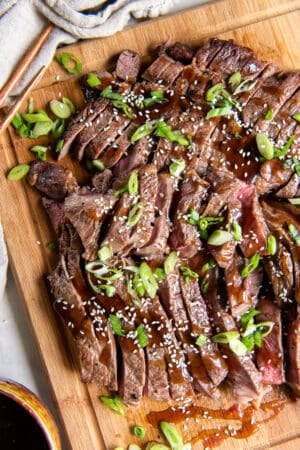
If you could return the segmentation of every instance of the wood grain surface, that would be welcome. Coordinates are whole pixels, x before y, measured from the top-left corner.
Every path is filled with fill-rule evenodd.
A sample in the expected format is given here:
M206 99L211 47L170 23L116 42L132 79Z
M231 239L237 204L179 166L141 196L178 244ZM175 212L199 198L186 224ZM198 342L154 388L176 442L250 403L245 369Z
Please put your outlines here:
M37 142L19 138L11 127L1 136L0 147L1 160L0 169L0 194L1 216L8 248L11 265L25 309L20 309L20 314L25 311L31 324L51 386L70 449L75 450L104 450L127 445L134 442L142 444L133 438L129 427L135 424L144 424L147 428L147 440L156 439L158 434L157 429L147 424L146 412L162 409L168 406L145 400L139 408L128 409L125 418L119 417L101 405L98 399L100 391L97 386L82 384L78 373L72 345L52 308L45 282L45 275L51 271L55 263L55 252L48 249L47 244L55 239L47 218L41 206L39 194L24 181L11 183L6 179L7 171L16 164L30 161L34 156L27 150ZM154 49L159 43L170 38L173 42L179 40L197 46L208 37L233 38L239 43L251 47L260 57L274 62L283 69L300 69L300 0L283 1L271 0L254 0L250 1L224 0L153 21L146 22L129 28L111 37L80 43L67 48L83 62L84 72L105 67L109 68L120 51L127 47L138 51L143 55ZM228 439L220 445L221 449L273 449L295 450L300 447L300 402L287 403L284 410L273 420L261 425L259 431L250 438L242 440ZM79 108L83 101L76 77L65 74L57 63L52 62L38 87L33 93L35 108L45 107L48 101L61 95L68 96ZM186 440L197 435L198 428L212 426L203 419L180 427ZM76 163L66 157L61 163L70 168L81 178L82 172ZM199 441L192 448L201 450L204 445Z

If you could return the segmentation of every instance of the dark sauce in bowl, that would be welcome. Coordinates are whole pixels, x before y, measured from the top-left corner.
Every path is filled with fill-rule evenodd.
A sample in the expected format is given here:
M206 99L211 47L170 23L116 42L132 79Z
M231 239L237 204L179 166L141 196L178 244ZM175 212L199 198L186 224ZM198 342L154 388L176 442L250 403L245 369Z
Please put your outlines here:
M5 395L0 394L0 449L7 450L22 450L26 449L35 450L49 450L49 446L46 438L42 430L34 418L29 412L15 401Z

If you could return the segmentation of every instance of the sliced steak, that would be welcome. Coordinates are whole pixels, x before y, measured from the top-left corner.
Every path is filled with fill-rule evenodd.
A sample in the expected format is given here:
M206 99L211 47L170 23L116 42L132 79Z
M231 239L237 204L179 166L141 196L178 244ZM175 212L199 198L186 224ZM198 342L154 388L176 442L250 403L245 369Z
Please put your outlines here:
M156 213L155 211L154 225L150 239L146 245L136 250L136 253L141 256L146 256L158 259L168 252L168 247L167 243L170 231L170 226L171 224L169 214L175 188L175 184L171 175L167 173L162 172L158 174L158 188L155 203Z
M198 281L192 279L187 283L182 275L180 278L180 284L182 296L186 310L188 315L191 333L196 337L200 334L207 336L207 341L199 347L202 360L205 368L212 382L217 386L226 378L228 371L226 362L223 358L216 344L210 339L212 335L212 331L205 303L202 297L199 286Z
M72 172L60 165L54 163L39 161L33 161L30 165L30 169L27 176L27 180L30 185L35 187L46 196L55 200L62 200L69 194L78 190L78 184Z
M192 209L199 211L205 198L207 190L208 184L196 174L196 172L191 170L191 171L187 173L179 188L178 196L175 200L177 207L172 216L173 230L170 236L170 245L172 249L177 250L182 257L191 257L196 254L201 247L201 242L196 227L188 223L187 218L188 213Z
M239 318L250 309L254 307L257 301L257 298L262 285L263 274L261 268L256 269L247 276L243 278L241 274L242 269L246 266L247 262L237 254L233 258L231 265L224 271L226 284L227 294L231 313L234 318Z
M130 50L125 50L120 53L116 65L116 76L121 79L127 81L131 83L135 82L139 72L141 63L140 57L137 53Z
M102 98L98 98L95 102L87 104L85 108L76 115L72 117L63 135L63 146L59 153L58 159L60 160L68 154L72 144L79 133L85 128L86 124L91 122L94 118L104 110L108 104L108 100Z
M94 175L92 179L92 184L96 192L103 194L107 193L108 190L111 184L112 177L112 173L110 169L106 169L102 172L100 172Z
M54 230L57 234L60 232L62 224L63 224L63 204L60 202L43 196L42 201L43 207L44 207L49 217L52 226Z
M126 156L131 143L130 139L136 127L134 123L130 123L123 131L122 133L106 151L100 155L99 161L102 163L105 168L111 168L119 162L121 158Z
M113 170L113 174L115 178L117 178L126 173L128 173L137 168L141 167L142 165L147 163L150 154L152 150L147 138L142 138L137 142L128 150L128 154L124 157L114 166Z
M202 45L196 53L194 58L194 62L197 67L202 71L207 68L207 67L213 58L215 57L225 44L226 41L218 39L219 38L211 38Z
M160 54L154 61L146 70L142 75L143 79L152 83L154 82L163 85L167 86L171 84L178 76L183 68L182 64L179 62L174 60L165 54Z
M300 395L300 309L299 305L293 305L290 309L287 320L287 327L286 336L287 334L286 343L287 356L286 375L286 380L289 385L298 396Z
M278 190L279 188L284 186L288 183L291 178L293 173L290 168L285 168L282 160L277 158L265 162L261 165L259 170L259 174L255 182L256 188L259 195L267 194L274 190Z
M80 237L84 247L84 253L83 255L86 260L91 260L95 259L98 248L98 244L99 234L104 220L112 209L117 200L114 196L95 193L91 193L86 195L73 194L66 198L64 205L64 220L69 221L77 231Z
M257 365L262 374L262 382L267 385L275 385L285 383L285 378L283 360L282 329L281 318L281 312L278 306L271 300L267 298L262 298L257 305L257 309L261 312L256 318L257 323L268 321L274 322L273 330L268 335L263 338L262 347L256 347L255 357Z
M193 386L196 391L200 392L204 391L208 395L212 396L216 395L214 384L212 383L204 366L204 361L201 361L200 350L195 344L191 338L190 329L190 323L185 308L181 294L179 273L175 269L171 273L167 274L165 278L161 283L159 289L159 296L168 315L173 321L177 337L183 344L189 363L189 371L193 378Z
M127 194L129 193L124 193L118 201L114 210L113 217L108 225L106 234L102 242L102 246L108 245L113 255L114 254L123 254L123 249L127 246L130 237L131 229L127 224L128 216L131 206L132 202L132 198Z
M176 42L175 44L167 48L167 54L173 59L177 61L179 61L185 64L190 63L192 60L194 54L194 50L189 46L185 44L180 42Z

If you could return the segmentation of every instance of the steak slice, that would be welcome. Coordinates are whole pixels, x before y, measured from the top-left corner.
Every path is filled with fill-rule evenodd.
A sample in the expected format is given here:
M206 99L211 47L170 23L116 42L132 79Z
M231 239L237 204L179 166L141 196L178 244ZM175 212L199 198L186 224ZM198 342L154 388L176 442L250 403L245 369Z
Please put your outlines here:
M218 386L226 378L228 371L226 362L223 358L217 346L210 338L212 335L212 331L205 303L202 297L200 290L199 285L197 280L190 279L188 283L184 280L184 277L180 276L180 284L182 296L189 320L191 333L196 337L200 334L204 335L208 338L206 342L199 347L202 360L205 368L214 385Z
M211 38L203 44L195 54L194 59L194 64L202 71L206 69L211 61L217 54L222 48L225 44L226 41L218 39L219 38Z
M65 199L64 208L64 220L69 221L73 225L81 239L84 247L84 251L83 255L86 260L91 260L95 259L98 248L98 241L101 228L104 220L112 209L117 200L114 196L95 193L90 193L85 195L77 194L72 194Z
M145 71L142 75L143 79L152 83L156 83L167 86L171 85L179 75L183 69L183 65L179 62L174 60L165 54L160 54L154 61Z
M78 190L78 184L72 172L68 169L60 165L53 163L41 161L33 161L30 165L30 169L27 176L27 180L30 185L36 187L37 189L48 197L55 200L62 200L69 194Z
M117 390L117 354L114 340L111 329L99 305L95 304L93 306L94 313L92 318L89 314L85 304L91 304L91 299L80 272L80 255L82 248L78 235L72 228L68 227L65 230L60 241L61 249L66 256L61 255L58 265L55 270L48 278L52 293L55 299L54 306L62 318L67 328L72 335L76 346L81 372L81 377L84 382L89 382L93 381L101 385L107 386L113 390Z
M168 247L167 242L170 231L170 224L171 224L169 216L171 205L175 188L175 184L171 175L167 173L161 172L158 175L158 185L157 194L155 202L155 212L154 225L150 239L146 245L136 250L136 253L141 256L145 256L158 259L168 252Z
M92 183L93 187L97 193L104 194L106 194L111 184L112 177L112 173L110 169L106 169L102 172L100 172L94 175L92 179Z
M150 146L147 138L142 138L128 149L128 154L119 160L119 162L114 166L113 171L114 178L117 178L138 168L147 163L150 154L152 150L151 146Z
M265 162L261 165L259 170L259 174L255 182L255 184L258 195L261 195L269 193L274 190L276 190L283 186L287 184L291 178L293 173L290 168L285 168L282 160L277 158Z
M257 323L267 321L272 321L274 324L272 331L268 335L263 338L262 346L256 348L255 356L257 365L262 374L262 382L267 385L275 385L285 383L285 378L283 362L282 330L281 319L281 312L278 306L271 300L267 298L262 298L257 305L257 309L261 312L257 317Z
M194 54L194 50L189 46L184 43L178 42L167 48L167 54L173 59L177 61L179 61L185 64L190 63L192 60Z
M116 76L121 79L132 83L136 81L140 68L141 62L140 57L137 53L130 50L125 50L120 53L116 65Z
M291 307L288 314L286 336L287 334L286 343L287 356L286 367L286 380L289 385L293 390L298 397L300 394L300 309L299 305L293 305Z
M231 386L233 395L238 401L242 403L260 399L264 392L261 373L257 369L251 358L251 353L244 356L239 356L232 352L227 345L223 344L218 347L225 358L228 366L228 380ZM220 297L218 286L218 268L210 270L207 274L207 286L205 294L203 296L207 306L207 310L215 332L221 332L239 330L232 316L225 312L224 308L220 305Z
M193 388L200 393L202 391L211 396L215 396L217 393L214 385L209 378L200 354L200 350L196 346L191 337L189 320L186 312L181 294L179 274L177 270L174 270L166 275L159 288L159 296L168 315L173 321L177 338L183 345L189 364L188 369L193 379Z
M109 101L103 98L99 98L94 102L87 104L85 108L76 115L72 117L63 135L63 146L59 153L58 159L60 160L68 154L72 144L79 133L87 126L86 124L90 123L93 119L105 109L109 102Z
M239 318L250 309L254 307L257 301L257 298L262 284L263 274L261 268L256 269L247 276L243 278L241 274L242 269L247 265L243 258L236 254L233 259L231 264L224 272L228 299L231 313L234 318Z
M102 163L105 168L111 168L117 164L123 156L124 157L127 153L127 151L131 144L130 139L136 127L134 123L130 123L123 131L122 133L106 151L100 155L99 161Z
M207 182L199 177L193 169L187 173L180 186L178 194L176 197L175 202L177 205L176 211L172 213L173 230L170 236L170 245L172 249L177 250L182 257L191 257L196 254L201 247L201 243L196 226L189 224L186 217L190 210L193 209L199 211L205 198L208 186Z
M63 223L63 203L60 202L43 196L42 201L43 207L44 207L47 213L50 220L52 226L54 230L57 234L61 231L61 227Z

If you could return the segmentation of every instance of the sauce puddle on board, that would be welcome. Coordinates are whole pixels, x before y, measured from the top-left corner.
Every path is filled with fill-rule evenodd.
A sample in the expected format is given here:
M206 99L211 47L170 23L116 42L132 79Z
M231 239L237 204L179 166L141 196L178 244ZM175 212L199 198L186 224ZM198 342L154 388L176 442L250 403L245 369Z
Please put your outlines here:
M226 439L230 438L239 439L243 439L251 436L258 430L261 423L265 423L277 416L286 404L286 400L281 399L267 402L260 405L260 409L266 417L260 420L256 419L257 410L252 406L248 406L244 408L236 404L226 409L214 409L201 406L190 405L183 408L171 407L165 410L156 412L150 412L147 416L148 422L157 427L160 421L166 421L174 423L180 423L187 419L196 419L200 418L204 420L216 419L234 422L234 425L228 424L214 428L206 428L200 425L196 435L189 440L192 445L202 439L204 447L213 448L217 447Z

